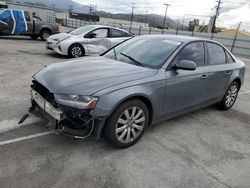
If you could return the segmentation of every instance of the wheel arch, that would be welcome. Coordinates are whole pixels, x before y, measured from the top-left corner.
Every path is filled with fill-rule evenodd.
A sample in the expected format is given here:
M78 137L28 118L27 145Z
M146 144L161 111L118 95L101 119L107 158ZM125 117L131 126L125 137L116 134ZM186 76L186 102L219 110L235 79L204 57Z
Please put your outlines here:
M238 77L234 79L233 82L237 82L239 84L239 88L240 88L242 83L240 78Z
M46 30L50 31L51 35L52 33L52 28L48 27L44 27L40 28L40 30L39 35L40 33L41 35L42 31Z
M146 106L149 112L149 122L148 126L150 126L152 122L153 118L153 106L151 100L147 97L145 95L135 94L136 95L132 95L125 98L115 105L112 109L110 114L105 121L102 126L97 132L99 133L96 133L96 136L98 140L102 134L103 135L105 128L107 124L108 120L110 117L119 106L128 101L136 99L142 101Z
M149 125L151 125L153 116L153 107L152 103L149 98L143 95L134 95L130 96L122 100L112 109L112 111L111 115L115 109L124 103L128 101L137 99L138 100L142 101L146 106L148 110L149 114Z

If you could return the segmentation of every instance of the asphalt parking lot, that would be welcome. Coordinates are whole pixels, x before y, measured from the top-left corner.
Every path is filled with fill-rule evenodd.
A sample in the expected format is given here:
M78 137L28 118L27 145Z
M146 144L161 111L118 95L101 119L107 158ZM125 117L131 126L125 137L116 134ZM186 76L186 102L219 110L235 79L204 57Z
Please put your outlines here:
M29 86L31 82L31 76L45 65L69 60L69 59L47 51L44 42L31 40L24 37L0 37L0 172L0 187L89 187L202 187L250 187L250 181L250 78L250 72L247 68L244 84L234 107L229 111L220 111L214 106L167 121L149 128L141 141L131 148L120 150L111 147L102 140L96 142L93 137L85 140L78 140L59 135L52 134L44 127L47 123L35 118L31 118L20 127L16 124L29 107ZM244 60L247 67L250 67L250 60Z

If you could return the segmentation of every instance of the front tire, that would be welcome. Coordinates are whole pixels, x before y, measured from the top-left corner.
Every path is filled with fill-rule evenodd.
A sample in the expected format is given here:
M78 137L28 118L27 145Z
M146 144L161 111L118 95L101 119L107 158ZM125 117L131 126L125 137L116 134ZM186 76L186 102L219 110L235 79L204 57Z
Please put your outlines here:
M73 58L75 58L80 57L85 55L85 52L83 47L79 44L74 44L72 45L71 45L68 51L68 55Z
M232 82L227 91L223 99L218 105L219 108L223 110L229 110L234 104L237 98L240 87L238 83L239 82L233 81L235 82Z
M142 101L135 99L126 102L117 107L112 114L105 127L105 136L110 143L115 146L120 148L124 148L129 147L133 145L140 140L140 139L143 135L148 125L149 121L149 113L147 107Z

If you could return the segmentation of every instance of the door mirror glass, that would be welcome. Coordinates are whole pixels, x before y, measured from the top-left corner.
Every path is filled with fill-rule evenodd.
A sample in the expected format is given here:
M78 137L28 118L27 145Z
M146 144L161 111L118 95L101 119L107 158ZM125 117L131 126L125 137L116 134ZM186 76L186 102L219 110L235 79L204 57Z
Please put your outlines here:
M196 65L193 61L185 60L181 60L180 62L176 63L175 67L176 69L187 70L196 70Z

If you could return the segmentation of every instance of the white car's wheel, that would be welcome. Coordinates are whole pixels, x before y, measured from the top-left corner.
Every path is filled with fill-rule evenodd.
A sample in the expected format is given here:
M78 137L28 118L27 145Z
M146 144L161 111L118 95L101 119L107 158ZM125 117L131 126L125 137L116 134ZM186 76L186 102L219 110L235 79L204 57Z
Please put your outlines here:
M80 57L85 55L85 51L83 47L79 44L75 44L71 45L68 52L69 56L75 58Z

